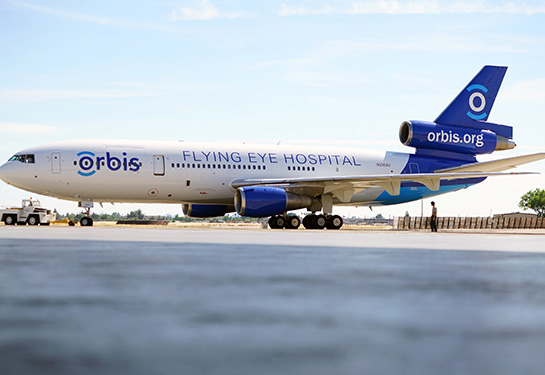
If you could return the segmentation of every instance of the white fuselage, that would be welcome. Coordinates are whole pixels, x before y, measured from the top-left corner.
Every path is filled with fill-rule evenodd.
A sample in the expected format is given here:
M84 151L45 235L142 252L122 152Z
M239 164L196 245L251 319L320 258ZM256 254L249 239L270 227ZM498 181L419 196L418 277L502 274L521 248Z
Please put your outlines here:
M53 143L21 151L18 155L32 155L33 162L13 160L3 165L0 171L2 179L12 185L25 190L66 200L104 202L197 203L233 204L234 195L233 181L244 179L255 179L398 174L406 167L410 154L390 152L373 152L350 149L271 145L226 144L175 142L85 140ZM384 191L379 188L373 188L354 195L349 204L364 204L372 201Z

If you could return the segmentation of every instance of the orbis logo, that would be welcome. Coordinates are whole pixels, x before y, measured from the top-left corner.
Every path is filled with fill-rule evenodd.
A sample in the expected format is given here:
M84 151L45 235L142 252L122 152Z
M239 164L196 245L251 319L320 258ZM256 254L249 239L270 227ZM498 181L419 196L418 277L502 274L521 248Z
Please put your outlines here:
M80 169L77 173L82 176L90 176L102 169L108 169L111 171L119 171L119 170L136 172L140 169L139 158L134 157L129 159L126 152L123 152L121 157L112 156L108 151L105 156L98 156L94 153L89 151L83 151L76 154L79 158L78 164Z
M483 93L487 93L488 89L480 84L475 84L470 86L466 89L469 93L473 92L469 97L469 104L471 111L467 111L467 116L475 120L481 120L487 117L487 113L483 111L486 105L486 99Z

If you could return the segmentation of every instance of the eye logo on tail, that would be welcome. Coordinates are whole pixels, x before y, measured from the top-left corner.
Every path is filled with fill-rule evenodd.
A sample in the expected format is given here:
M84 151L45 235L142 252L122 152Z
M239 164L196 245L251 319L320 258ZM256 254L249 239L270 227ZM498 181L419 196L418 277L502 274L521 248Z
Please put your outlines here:
M471 110L467 112L467 116L474 120L482 120L488 116L486 112L483 112L486 106L486 99L483 93L487 93L489 89L479 84L474 84L466 88L469 93L473 92L469 97L469 106Z

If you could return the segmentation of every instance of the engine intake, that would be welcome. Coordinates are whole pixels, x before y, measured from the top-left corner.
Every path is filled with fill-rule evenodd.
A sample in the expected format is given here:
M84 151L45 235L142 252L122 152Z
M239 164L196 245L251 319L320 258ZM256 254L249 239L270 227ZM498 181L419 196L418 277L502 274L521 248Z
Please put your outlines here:
M287 211L308 207L311 205L311 197L288 193L283 188L269 187L243 187L237 189L235 193L235 208L237 213L242 216L255 217L266 217L281 214Z

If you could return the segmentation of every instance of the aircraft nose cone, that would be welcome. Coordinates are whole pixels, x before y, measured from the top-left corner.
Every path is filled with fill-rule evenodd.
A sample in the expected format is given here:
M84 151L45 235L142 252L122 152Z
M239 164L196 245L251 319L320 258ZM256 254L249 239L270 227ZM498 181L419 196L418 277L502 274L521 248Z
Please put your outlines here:
M0 166L0 179L6 182L9 182L10 172L10 166L6 163Z

